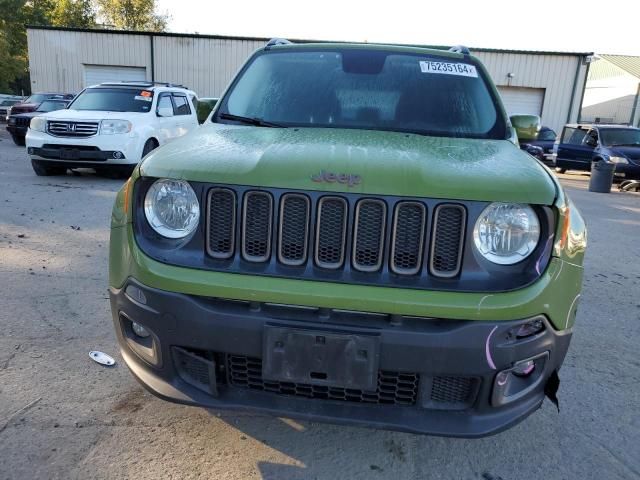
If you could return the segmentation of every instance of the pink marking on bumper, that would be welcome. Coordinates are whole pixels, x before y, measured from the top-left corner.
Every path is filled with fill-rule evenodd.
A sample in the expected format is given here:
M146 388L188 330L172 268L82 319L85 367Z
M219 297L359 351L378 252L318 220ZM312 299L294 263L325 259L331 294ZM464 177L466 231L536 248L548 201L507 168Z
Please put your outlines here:
M485 343L485 350L487 362L491 369L496 370L496 367L491 355L490 348L490 340L493 334L498 327L496 325L491 331L488 336Z

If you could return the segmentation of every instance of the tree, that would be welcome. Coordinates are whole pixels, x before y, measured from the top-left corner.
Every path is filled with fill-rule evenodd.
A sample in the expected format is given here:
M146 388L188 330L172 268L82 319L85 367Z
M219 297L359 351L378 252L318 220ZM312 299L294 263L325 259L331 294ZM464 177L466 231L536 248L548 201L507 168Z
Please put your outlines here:
M26 25L49 25L65 27L78 27L83 28L95 26L96 22L96 13L93 0L0 0L0 91L4 93L8 91L19 93L23 90L29 93L30 87L28 70Z
M156 0L97 0L100 18L104 24L118 29L152 31L165 31L170 16L166 13L156 13Z
M55 4L50 14L50 24L54 26L82 28L90 28L96 26L96 13L93 0L58 0Z

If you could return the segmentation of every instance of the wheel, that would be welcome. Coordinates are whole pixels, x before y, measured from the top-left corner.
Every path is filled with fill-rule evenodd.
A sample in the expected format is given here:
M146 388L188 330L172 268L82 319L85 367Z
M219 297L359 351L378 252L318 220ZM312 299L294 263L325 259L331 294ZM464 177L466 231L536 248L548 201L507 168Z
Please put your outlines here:
M19 146L25 146L25 137L23 136L13 135L12 133L12 139L15 144Z
M66 168L62 167L52 167L44 165L47 162L43 162L36 160L31 160L32 167L37 176L41 176L62 175L66 173Z
M113 166L106 168L96 168L95 170L97 175L112 179L126 179L130 177L132 173L135 168L135 165L127 165L123 166Z
M154 139L150 139L145 143L142 154L142 158L143 158L149 153L153 150L158 147L157 141Z
M564 174L566 172L566 168L564 168L556 167L555 170L557 173Z

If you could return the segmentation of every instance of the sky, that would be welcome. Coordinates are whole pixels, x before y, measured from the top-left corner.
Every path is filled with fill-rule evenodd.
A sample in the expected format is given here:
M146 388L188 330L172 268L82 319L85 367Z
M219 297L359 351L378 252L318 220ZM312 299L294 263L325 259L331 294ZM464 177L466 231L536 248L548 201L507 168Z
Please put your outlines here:
M638 19L640 15L640 3L635 0L584 0L472 1L468 0L428 1L389 0L385 2L352 0L264 0L260 1L252 0L157 0L158 11L170 13L169 30L173 32L255 37L330 40L363 41L374 43L406 43L428 45L465 45L469 47L640 55L640 40Z

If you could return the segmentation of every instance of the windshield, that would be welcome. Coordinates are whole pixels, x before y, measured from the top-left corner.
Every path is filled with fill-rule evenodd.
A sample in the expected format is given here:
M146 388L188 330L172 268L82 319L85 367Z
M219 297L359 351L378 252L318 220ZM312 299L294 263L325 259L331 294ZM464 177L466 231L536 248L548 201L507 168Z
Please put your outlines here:
M68 103L60 101L46 100L40 104L37 110L39 112L47 112L64 109Z
M223 101L214 121L228 123L238 123L231 118L224 119L225 114L247 117L280 126L346 128L398 131L440 136L505 139L506 135L505 121L498 109L482 73L471 62L420 54L374 50L337 48L319 51L301 51L261 52L254 57L240 75Z
M625 128L615 129L600 129L600 135L601 143L606 146L625 145L636 145L640 146L640 129Z
M30 96L23 102L28 104L30 103L33 104L39 103L46 99L48 96L45 94L35 94Z
M91 88L83 91L69 106L70 109L77 110L109 111L124 112L149 112L153 99L153 92L145 90L121 88Z
M555 141L556 137L556 135L554 131L550 130L541 130L538 136L538 140L541 141Z

